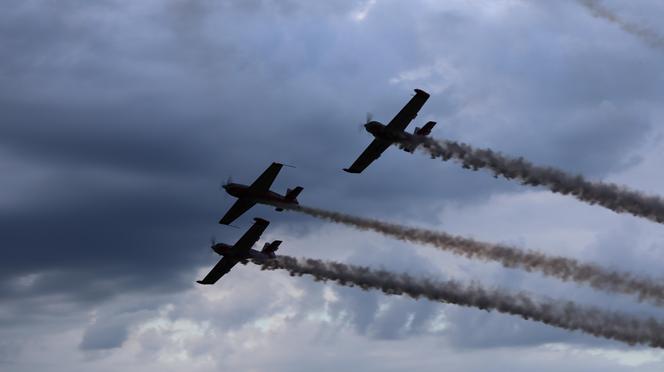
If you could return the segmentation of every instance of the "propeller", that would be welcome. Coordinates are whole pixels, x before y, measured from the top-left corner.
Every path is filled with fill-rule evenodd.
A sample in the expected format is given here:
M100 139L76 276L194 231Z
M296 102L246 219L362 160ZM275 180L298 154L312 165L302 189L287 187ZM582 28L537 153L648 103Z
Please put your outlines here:
M220 183L220 190L222 190L225 188L223 187L229 184L232 183L232 178L233 177L229 176L226 181L227 182L224 182Z
M365 130L365 125L367 124L373 120L373 116L372 113L368 112L366 114L366 121L358 126L358 131L363 132L361 131Z

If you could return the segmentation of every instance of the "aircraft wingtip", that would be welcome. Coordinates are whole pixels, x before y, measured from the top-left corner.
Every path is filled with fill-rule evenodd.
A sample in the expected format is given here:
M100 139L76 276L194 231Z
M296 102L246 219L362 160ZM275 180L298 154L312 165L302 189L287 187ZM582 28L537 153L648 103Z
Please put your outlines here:
M352 173L355 174L360 173L360 172L347 168L343 168L344 171L348 173Z
M255 220L254 221L258 223L269 224L269 221L266 220L262 218L258 217L257 217L253 219Z
M205 282L201 280L197 280L196 282L200 284L204 284L202 285L208 284L206 283Z

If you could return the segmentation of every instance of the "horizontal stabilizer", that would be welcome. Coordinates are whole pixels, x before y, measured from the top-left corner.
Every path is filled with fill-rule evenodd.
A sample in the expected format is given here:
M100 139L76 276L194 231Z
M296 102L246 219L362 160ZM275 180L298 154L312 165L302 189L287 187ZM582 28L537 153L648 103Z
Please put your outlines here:
M272 254L277 251L277 250L279 246L282 242L281 240L276 240L271 243L265 243L265 244L261 252L264 253L268 254Z
M295 201L297 200L297 196L300 194L303 189L303 187L298 186L292 189L288 189L286 195L285 194L285 199L289 201Z
M437 123L433 121L429 121L421 128L417 127L414 132L415 135L419 135L424 136L428 135L432 132L431 131L436 124Z

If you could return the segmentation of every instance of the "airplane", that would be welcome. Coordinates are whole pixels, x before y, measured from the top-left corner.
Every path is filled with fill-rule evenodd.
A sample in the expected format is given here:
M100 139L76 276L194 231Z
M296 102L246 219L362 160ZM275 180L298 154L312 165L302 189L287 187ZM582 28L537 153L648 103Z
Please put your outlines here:
M261 251L251 249L269 224L269 221L259 218L254 218L254 223L234 245L230 245L222 243L213 243L211 247L213 251L222 256L222 258L202 280L198 280L197 283L206 285L210 285L215 283L223 276L231 270L238 262L245 265L250 261L256 264L260 264L265 261L276 258L275 252L283 241L277 240L270 243L266 243Z
M373 135L374 139L349 168L342 169L349 173L361 173L367 166L380 157L383 152L392 144L398 142L402 150L412 153L421 142L424 137L430 134L436 122L432 121L427 122L422 128L417 127L412 134L405 132L405 129L416 116L419 111L428 99L430 95L424 91L419 89L414 89L416 94L411 99L389 123L385 125L377 121L373 121L369 115L367 121L364 125L365 130Z
M299 186L292 189L288 189L284 196L269 190L270 187L276 178L283 165L279 163L274 162L250 185L245 185L236 183L228 182L222 186L228 194L232 195L238 199L220 220L219 223L229 225L257 203L266 204L277 204L286 205L291 204L298 205L297 197L303 188ZM276 211L283 211L283 208L277 206Z

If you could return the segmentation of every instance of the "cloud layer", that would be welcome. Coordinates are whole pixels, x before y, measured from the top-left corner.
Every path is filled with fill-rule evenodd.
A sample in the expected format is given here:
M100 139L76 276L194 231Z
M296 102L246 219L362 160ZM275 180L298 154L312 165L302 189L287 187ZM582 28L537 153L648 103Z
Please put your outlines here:
M438 120L435 136L523 156L532 161L658 194L664 187L660 169L662 104L661 53L603 18L597 18L576 2L479 1L475 2L305 1L148 1L139 3L68 0L57 3L10 0L0 5L0 167L5 176L0 186L0 327L0 363L15 372L42 369L57 371L117 370L118 365L141 371L245 369L293 370L295 363L303 369L438 370L445 363L458 370L483 370L488 363L504 370L625 370L661 370L661 355L482 312L458 310L293 280L289 276L240 266L221 284L205 291L193 282L218 259L207 247L211 237L232 244L242 232L215 224L231 202L217 187L228 177L247 184L273 160L293 164L274 184L277 191L301 183L303 203L363 215L387 216L393 221L529 247L659 278L661 232L654 225L520 187L509 182L390 149L359 178L341 171L371 139L356 129L369 110L377 120L389 121L417 86L433 94L416 121ZM583 299L613 309L652 316L656 309L531 275L453 257L312 221L306 218L258 206L236 223L245 228L256 215L273 222L263 239L284 239L281 252L424 274L434 274ZM603 5L627 19L661 34L656 22L663 9L651 4L629 5L606 1Z

